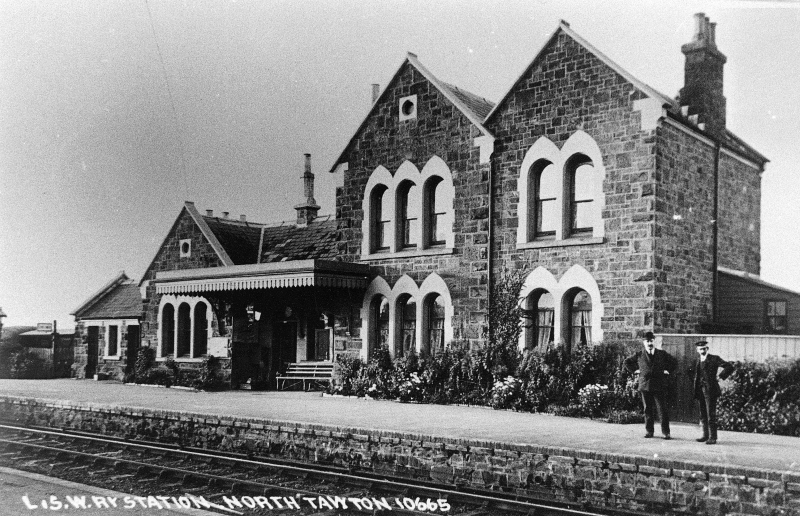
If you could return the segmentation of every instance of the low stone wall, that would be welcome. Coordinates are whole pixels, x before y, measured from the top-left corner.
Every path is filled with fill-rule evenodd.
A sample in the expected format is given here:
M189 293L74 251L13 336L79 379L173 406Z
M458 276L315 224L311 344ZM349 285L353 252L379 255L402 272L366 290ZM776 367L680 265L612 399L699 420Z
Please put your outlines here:
M423 479L448 485L461 484L483 489L509 489L545 500L579 503L589 507L611 507L639 511L646 514L682 513L756 515L791 514L800 515L800 474L760 469L717 466L688 461L664 460L570 449L424 436L242 418L224 418L198 414L67 403L8 397L0 397L0 417L3 421L92 432L133 439L145 439L210 449L276 457L304 462L336 465L401 477Z

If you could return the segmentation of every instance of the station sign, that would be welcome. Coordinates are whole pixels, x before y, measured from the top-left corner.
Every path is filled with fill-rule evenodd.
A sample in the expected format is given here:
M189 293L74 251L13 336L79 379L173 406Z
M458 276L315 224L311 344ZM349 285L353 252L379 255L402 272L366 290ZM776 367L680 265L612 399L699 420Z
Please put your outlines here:
M53 323L38 323L37 326L37 331L45 332L49 332L52 333L53 331Z

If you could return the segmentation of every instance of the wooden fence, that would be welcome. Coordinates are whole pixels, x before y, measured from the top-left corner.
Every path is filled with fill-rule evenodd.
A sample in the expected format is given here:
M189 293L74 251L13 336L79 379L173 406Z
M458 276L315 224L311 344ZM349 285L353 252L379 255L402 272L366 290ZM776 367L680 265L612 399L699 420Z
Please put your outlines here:
M800 359L800 336L750 335L712 335L662 334L657 336L657 345L660 341L660 347L677 359L678 365L674 379L674 389L672 398L672 419L676 421L697 422L698 418L693 390L694 368L698 356L694 345L696 341L705 340L709 342L710 353L718 355L728 361L744 361L765 362L771 359Z

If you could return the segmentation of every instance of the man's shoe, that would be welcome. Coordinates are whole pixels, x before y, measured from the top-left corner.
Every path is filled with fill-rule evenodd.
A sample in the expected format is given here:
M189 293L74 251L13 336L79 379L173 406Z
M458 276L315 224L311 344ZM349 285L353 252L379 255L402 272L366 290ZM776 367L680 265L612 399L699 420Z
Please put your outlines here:
M652 438L653 436L653 434L652 433L648 433L644 435L644 438Z
M663 440L670 440L672 439L670 435L671 434L667 434L662 437Z
M698 442L706 442L709 438L706 436L702 436L704 437L698 438L695 440Z
M716 444L717 442L717 440L712 438L708 438L710 439L706 440L705 444L710 445Z

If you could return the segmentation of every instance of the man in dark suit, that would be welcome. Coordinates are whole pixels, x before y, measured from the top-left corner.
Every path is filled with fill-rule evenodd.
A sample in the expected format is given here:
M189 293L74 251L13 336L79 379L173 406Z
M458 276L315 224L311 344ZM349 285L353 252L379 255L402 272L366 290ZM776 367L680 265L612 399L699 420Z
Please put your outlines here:
M646 332L643 341L644 349L625 360L624 364L627 370L632 373L639 373L639 390L642 398L645 417L646 438L653 438L655 413L656 409L660 420L663 439L671 440L668 408L666 399L669 377L674 372L676 365L676 361L670 354L660 349L655 348L655 338L653 332Z
M703 428L703 434L697 441L712 445L717 443L717 427L716 408L717 400L721 393L720 387L717 378L718 369L723 368L718 378L725 380L733 371L733 365L727 362L718 356L708 353L709 347L707 340L695 343L699 356L695 365L694 388L694 396L698 403L701 423Z

